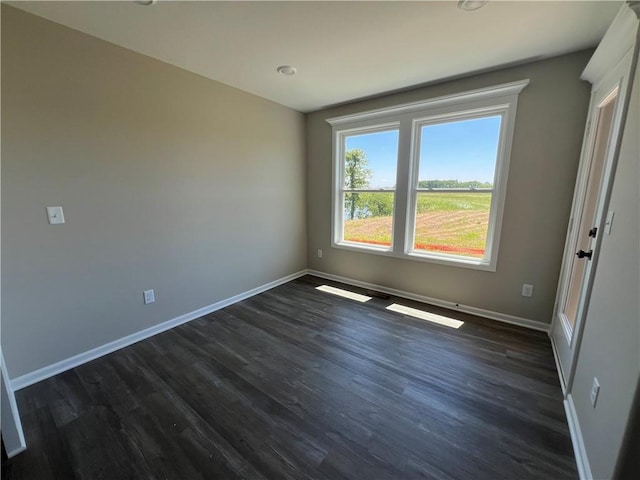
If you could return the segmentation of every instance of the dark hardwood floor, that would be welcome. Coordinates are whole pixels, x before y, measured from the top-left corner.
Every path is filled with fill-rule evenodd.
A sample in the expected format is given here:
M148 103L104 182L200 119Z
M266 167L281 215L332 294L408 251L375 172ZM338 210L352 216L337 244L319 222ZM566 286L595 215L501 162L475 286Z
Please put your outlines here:
M360 303L315 290L316 285L329 284L364 294L363 290L307 276L16 392L29 449L3 464L3 479L222 479L245 478L278 479L477 479L578 478L562 402L562 395L547 334L394 298ZM458 330L384 310L393 302L452 316L465 322Z

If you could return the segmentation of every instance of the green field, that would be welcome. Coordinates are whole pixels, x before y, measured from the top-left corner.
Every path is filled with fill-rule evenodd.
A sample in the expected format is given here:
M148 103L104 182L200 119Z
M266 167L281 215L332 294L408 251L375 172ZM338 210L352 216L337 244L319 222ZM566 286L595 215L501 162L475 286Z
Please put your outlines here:
M468 192L425 192L419 194L417 202L415 248L419 250L447 253L475 257L483 257L485 249L491 199L491 192L472 193ZM391 245L392 227L391 213L393 206L393 193L368 193L359 195L357 199L359 216L364 217L345 220L344 240L379 245Z

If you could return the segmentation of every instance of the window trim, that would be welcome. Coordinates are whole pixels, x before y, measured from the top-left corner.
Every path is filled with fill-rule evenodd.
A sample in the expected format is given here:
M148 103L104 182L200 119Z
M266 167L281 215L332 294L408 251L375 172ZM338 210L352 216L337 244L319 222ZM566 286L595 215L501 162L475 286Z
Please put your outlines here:
M491 260L497 253L497 247L493 241L494 235L499 237L501 228L501 210L500 205L505 203L501 199L500 177L504 169L504 161L503 148L504 140L507 134L505 130L507 114L509 105L498 105L493 107L468 111L458 111L450 115L440 115L432 117L414 119L413 126L414 140L412 159L412 168L409 185L408 212L405 241L405 253L415 256L451 259L453 261L472 261L472 263L491 264ZM460 121L490 117L491 116L500 116L499 142L497 149L493 183L494 187L490 190L492 194L484 258L478 260L468 257L451 254L418 251L414 248L415 232L415 214L417 207L418 194L429 189L418 189L419 157L421 142L420 129L426 125L438 125L450 121Z
M517 107L518 95L529 83L529 79L518 81L445 96L348 115L326 119L332 128L333 173L331 247L336 248L453 266L496 272L509 167ZM485 254L483 259L441 253L417 252L413 249L417 195L417 179L420 127L425 124L484 117L499 113L502 117L494 178L494 182ZM343 175L344 137L354 133L380 131L399 128L396 186L394 193L394 211L392 225L392 247L381 247L343 240L344 212L336 207L342 206Z
M344 185L345 180L344 176L345 166L344 162L334 162L334 166L336 170L334 186L334 200L337 207L337 211L344 212L344 195L347 193L371 192L390 193L394 193L394 210L392 216L393 219L395 213L397 185L397 176L396 179L396 187L392 189L376 189L372 188L346 189ZM338 158L343 159L346 153L345 143L346 137L357 135L394 131L400 131L400 126L399 122L391 122L383 124L350 129L340 130L335 138L338 150L337 154ZM341 238L340 244L357 248L363 245L376 251L387 252L393 251L394 243L394 223L392 219L391 244L389 247L380 245L361 243L344 240L344 221L334 222L336 230L335 235L331 235L336 239ZM398 160L396 157L396 168Z

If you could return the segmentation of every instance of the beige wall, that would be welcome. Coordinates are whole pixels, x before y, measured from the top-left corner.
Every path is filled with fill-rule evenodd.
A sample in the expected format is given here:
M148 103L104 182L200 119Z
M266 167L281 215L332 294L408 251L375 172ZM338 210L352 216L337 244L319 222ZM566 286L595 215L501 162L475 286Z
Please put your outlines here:
M591 50L551 59L312 113L307 116L308 268L430 297L547 323L551 320L556 288L589 100L590 85L578 79L590 56ZM342 115L520 80L529 77L532 83L520 94L514 137L497 269L495 273L380 256L331 248L331 177L332 173L331 128L324 119ZM534 284L535 290L532 299L520 296L522 283ZM323 258L317 258L316 249L323 249Z
M636 74L608 211L615 212L611 235L603 235L599 257L578 357L571 394L584 441L593 478L612 478L633 404L634 394L640 380L640 153L640 70ZM598 378L601 388L595 409L590 402L590 392L594 376Z
M2 18L2 346L11 379L300 270L306 267L304 117L298 112L3 5ZM45 211L45 206L63 205L67 224L48 226ZM143 306L141 291L155 288L156 304Z

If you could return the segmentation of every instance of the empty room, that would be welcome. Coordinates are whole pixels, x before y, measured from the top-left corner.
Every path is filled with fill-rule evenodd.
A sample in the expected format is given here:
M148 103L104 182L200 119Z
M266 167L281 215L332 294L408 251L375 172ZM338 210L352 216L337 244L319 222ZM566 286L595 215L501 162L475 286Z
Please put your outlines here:
M640 479L640 1L157 1L1 1L1 388L2 478L13 479Z

